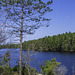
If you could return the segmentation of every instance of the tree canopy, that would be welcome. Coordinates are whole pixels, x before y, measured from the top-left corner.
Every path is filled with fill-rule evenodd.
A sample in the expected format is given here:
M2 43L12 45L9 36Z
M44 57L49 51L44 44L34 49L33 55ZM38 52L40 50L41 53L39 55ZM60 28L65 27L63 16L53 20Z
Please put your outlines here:
M65 34L61 34L52 36L48 36L48 38L46 35L46 37L35 40L25 41L23 44L23 49L28 50L28 49L32 50L43 51L57 51L61 52L64 51L75 51L75 33L70 33L72 32L67 33L67 31Z

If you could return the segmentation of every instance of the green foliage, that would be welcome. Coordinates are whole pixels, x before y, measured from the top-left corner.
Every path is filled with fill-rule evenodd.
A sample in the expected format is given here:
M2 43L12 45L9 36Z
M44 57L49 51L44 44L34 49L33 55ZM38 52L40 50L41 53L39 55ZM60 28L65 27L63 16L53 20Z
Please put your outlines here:
M61 63L57 62L56 63L56 58L54 58L50 61L48 60L45 66L41 66L43 73L45 75L45 74L50 75L56 75L55 69L56 70L58 68Z
M10 64L9 65L10 61L10 55L9 51L7 51L3 58L2 64L6 64L4 65L9 66Z
M0 66L0 75L11 75L9 74L14 75L14 72L10 69L12 68L6 67L4 67Z
M28 70L24 67L22 67L22 75L28 75Z
M61 51L59 52L66 51L75 51L75 33L68 32L70 33L60 34L62 35L58 34L60 35L55 35L51 37L52 36L48 36L47 38L47 36L43 38L36 40L24 41L22 45L23 45L23 50L32 50L45 51ZM9 44L7 45L0 45L0 48L19 48L19 44Z
M7 48L19 48L19 44L8 44L6 45L0 45L1 50L2 49Z
M17 64L16 66L12 68L0 66L0 75L19 75L19 66ZM28 75L28 69L27 71L26 67L22 66L22 75ZM34 73L38 73L37 72L35 69L31 68L30 70L30 74L33 75Z
M59 52L68 51L75 51L75 33L70 33L72 32L67 33L67 32L64 34L59 35L61 34L58 35L50 36L47 37L47 36L43 38L36 40L25 41L23 44L23 49L25 50L29 50L27 49L32 50L45 51L61 51Z
M15 73L16 71L19 72L19 66L17 65L13 68L12 69Z
M0 65L0 75L4 70Z

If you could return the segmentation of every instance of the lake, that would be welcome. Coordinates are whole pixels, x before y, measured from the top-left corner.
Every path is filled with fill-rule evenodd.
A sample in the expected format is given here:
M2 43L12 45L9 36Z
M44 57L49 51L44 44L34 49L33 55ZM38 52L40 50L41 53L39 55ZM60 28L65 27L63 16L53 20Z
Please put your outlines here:
M31 67L36 68L39 73L41 68L39 67L44 64L47 60L50 60L55 57L57 62L61 62L61 65L67 66L65 67L69 70L68 71L66 75L72 75L72 69L73 67L75 72L75 53L65 52L67 53L63 52L64 53L60 52L39 52L35 51L33 54L31 50L29 55L31 55L31 59L30 57L31 61L30 63ZM6 52L8 50L9 50L11 57L12 58L10 62L11 66L11 67L15 67L13 66L18 64L15 62L19 61L19 49L0 49L0 60L1 62L2 58ZM23 55L26 55L27 51L22 51Z

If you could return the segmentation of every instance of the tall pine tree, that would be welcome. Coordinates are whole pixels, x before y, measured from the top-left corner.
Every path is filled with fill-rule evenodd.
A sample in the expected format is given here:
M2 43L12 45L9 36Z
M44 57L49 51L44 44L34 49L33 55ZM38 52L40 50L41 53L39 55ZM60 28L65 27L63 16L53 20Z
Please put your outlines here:
M34 30L37 29L40 27L45 25L48 26L50 21L50 18L43 17L45 16L43 15L47 12L53 11L52 10L50 7L51 3L52 5L52 0L47 2L47 3L42 2L44 1L38 0L0 0L0 5L2 10L3 9L5 12L5 16L7 20L6 23L6 27L8 27L8 30L10 34L13 34L19 37L20 37L20 51L19 66L19 75L21 75L21 64L22 58L21 60L22 56L21 58L22 52L22 43L23 37L24 35L22 34L32 34L36 31Z

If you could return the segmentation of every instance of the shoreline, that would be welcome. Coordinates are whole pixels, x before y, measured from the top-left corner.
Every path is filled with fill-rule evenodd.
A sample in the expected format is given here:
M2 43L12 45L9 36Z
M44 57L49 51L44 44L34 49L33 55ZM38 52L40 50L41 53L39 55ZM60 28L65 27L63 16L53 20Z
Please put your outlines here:
M57 52L68 53L75 53L75 51L71 50L67 51L50 51L38 50L30 50L28 51L32 51L43 52ZM18 48L0 48L1 49L20 49ZM26 51L28 50L22 49L22 51Z

